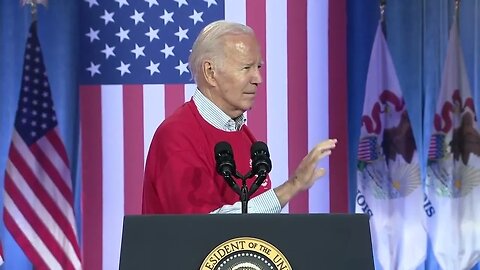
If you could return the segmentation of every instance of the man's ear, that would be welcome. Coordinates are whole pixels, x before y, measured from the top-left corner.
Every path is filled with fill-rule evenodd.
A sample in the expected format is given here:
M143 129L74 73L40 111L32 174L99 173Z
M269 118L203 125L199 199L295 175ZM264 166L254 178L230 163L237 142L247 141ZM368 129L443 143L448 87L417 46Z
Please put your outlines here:
M208 60L203 63L202 68L203 74L206 81L208 83L211 85L216 85L215 72L213 64L210 60Z

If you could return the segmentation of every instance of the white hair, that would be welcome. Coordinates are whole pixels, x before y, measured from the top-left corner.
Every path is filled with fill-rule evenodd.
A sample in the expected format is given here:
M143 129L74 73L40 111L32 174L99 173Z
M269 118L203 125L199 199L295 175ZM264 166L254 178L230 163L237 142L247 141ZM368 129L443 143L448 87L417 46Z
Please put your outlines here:
M221 38L227 35L254 34L253 30L248 26L238 23L220 20L209 24L201 31L194 43L189 58L189 66L193 79L198 83L198 76L202 69L202 65L205 60L212 60L214 65L218 68L222 67L224 55L224 40Z

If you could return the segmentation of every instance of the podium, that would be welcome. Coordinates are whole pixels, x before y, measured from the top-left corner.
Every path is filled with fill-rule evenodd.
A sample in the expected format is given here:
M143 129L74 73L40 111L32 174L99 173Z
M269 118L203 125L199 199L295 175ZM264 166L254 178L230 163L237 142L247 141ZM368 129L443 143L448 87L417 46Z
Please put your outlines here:
M284 270L293 269L300 270L317 269L356 269L369 270L374 268L368 216L360 214L225 214L223 215L147 215L125 216L124 220L120 260L120 270L140 269L145 270L154 269L209 270L218 269L280 269Z

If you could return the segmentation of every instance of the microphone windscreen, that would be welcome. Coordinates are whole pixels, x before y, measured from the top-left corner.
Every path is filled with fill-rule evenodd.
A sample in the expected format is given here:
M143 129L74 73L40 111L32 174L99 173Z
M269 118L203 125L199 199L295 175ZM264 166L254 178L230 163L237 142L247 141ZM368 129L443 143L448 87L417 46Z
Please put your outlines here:
M215 145L214 151L216 156L219 154L226 152L232 153L232 149L230 144L228 142L222 141Z
M262 152L268 157L270 157L268 147L264 142L260 141L257 141L253 143L251 147L251 152L252 158L257 153Z

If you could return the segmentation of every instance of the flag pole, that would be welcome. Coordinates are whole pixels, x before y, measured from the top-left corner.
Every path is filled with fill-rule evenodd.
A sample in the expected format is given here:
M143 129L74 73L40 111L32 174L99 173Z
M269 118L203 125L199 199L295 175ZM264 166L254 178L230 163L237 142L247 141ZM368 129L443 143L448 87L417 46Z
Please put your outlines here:
M32 0L28 0L27 4L29 5L31 9L32 21L32 22L36 22L37 20L37 3Z
M455 16L458 20L459 14L459 8L461 0L455 0L455 15L457 16Z
M384 22L385 18L385 12L386 4L386 0L380 0L380 7L379 5L380 11L380 19L382 23Z
M380 14L380 20L382 31L386 39L387 33L385 17L386 1L387 0L380 0L380 6L379 4Z
M32 21L32 22L36 22L37 20L37 15L38 7L37 9L38 4L43 4L46 8L47 4L47 1L49 0L20 0L22 6L29 5L31 9Z

